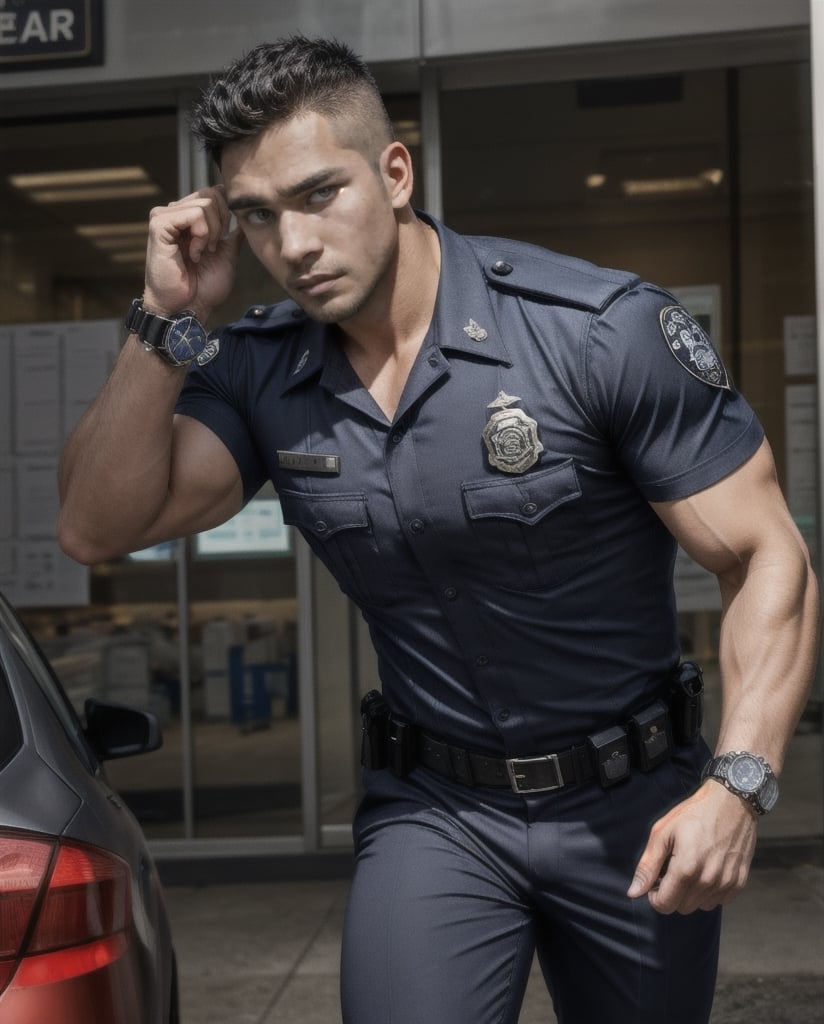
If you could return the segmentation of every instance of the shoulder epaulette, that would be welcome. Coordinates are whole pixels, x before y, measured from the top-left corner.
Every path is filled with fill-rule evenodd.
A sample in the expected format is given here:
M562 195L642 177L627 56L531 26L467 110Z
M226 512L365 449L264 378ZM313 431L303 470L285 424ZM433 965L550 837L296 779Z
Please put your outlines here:
M227 329L233 333L254 333L259 334L276 333L286 328L300 326L306 319L306 315L299 305L290 300L286 300L270 306L254 305L248 308L242 318L230 324Z
M555 302L596 312L602 310L617 296L640 282L639 276L628 272L603 268L584 260L559 254L535 245L491 238L470 238L476 248L487 281L498 289L530 296L543 301Z

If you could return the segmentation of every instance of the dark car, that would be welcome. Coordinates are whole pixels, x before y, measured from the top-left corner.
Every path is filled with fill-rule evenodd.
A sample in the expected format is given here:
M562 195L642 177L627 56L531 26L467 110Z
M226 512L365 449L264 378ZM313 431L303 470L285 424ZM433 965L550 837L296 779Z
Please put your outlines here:
M178 1024L178 1009L174 951L159 878L136 819L108 784L101 764L107 759L155 750L162 742L156 717L147 712L87 699L82 723L49 664L6 600L0 596L0 1021L4 1024Z

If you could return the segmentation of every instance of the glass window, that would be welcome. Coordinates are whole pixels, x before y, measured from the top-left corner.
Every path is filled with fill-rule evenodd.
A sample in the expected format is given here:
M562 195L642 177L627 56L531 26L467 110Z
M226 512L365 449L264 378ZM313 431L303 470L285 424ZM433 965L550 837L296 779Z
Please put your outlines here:
M177 196L177 118L175 110L154 110L125 115L103 114L50 120L3 123L0 135L0 315L6 330L0 330L0 358L14 375L13 416L0 421L0 463L7 503L0 546L4 588L20 596L14 602L59 676L78 713L90 695L156 710L166 728L167 744L161 752L111 765L111 775L151 832L181 834L181 757L175 739L180 660L174 641L177 613L174 562L122 560L87 570L74 567L67 587L68 560L58 552L53 530L56 511L56 460L65 435L82 411L80 396L92 376L99 387L122 340L119 324L131 300L142 291L148 210ZM104 340L89 346L90 335Z

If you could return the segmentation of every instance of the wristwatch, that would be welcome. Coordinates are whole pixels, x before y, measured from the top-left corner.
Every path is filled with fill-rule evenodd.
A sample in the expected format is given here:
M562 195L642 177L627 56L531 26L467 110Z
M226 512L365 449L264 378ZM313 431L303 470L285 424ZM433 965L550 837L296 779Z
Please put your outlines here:
M195 360L202 366L217 354L218 338L209 338L206 331L191 310L185 310L168 317L144 310L141 299L134 299L125 319L125 327L140 340L148 351L153 351L172 366L184 366Z
M764 758L746 751L731 751L709 760L702 773L702 779L712 778L720 782L730 791L744 800L760 815L765 814L775 806L779 793L778 783L772 768Z

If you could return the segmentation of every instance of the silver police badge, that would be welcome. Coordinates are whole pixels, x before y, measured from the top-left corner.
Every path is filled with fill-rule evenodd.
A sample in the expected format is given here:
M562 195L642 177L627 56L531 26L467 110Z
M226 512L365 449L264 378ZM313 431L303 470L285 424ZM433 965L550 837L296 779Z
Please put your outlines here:
M540 454L544 448L538 437L537 422L520 409L512 409L508 407L521 399L517 397L508 395L501 390L496 398L487 408L500 410L493 413L483 431L483 438L488 451L489 463L498 470L507 473L519 474L524 472L536 463Z
M731 389L731 384L726 370L715 350L708 335L697 321L680 306L668 306L660 311L660 322L665 339L671 352L692 375L706 383L722 389Z

